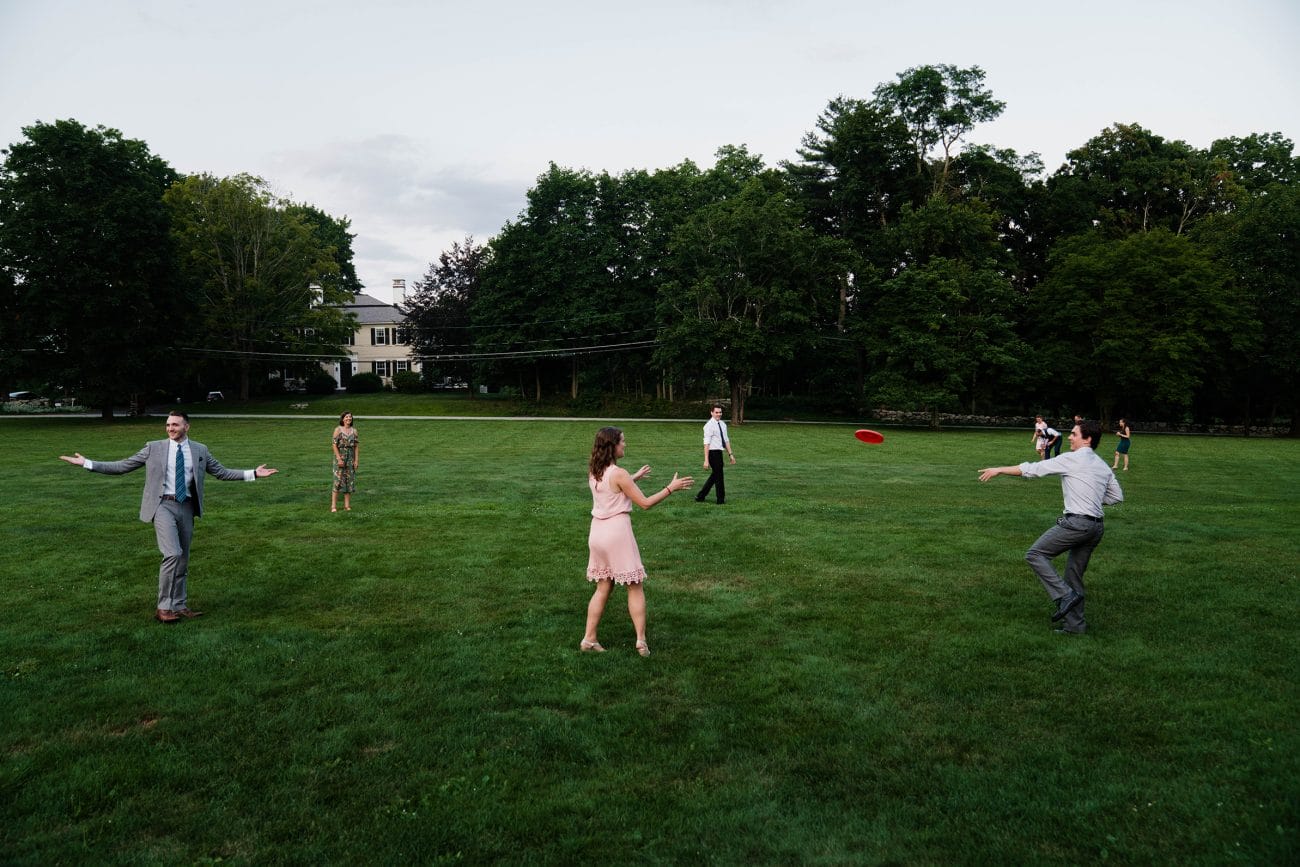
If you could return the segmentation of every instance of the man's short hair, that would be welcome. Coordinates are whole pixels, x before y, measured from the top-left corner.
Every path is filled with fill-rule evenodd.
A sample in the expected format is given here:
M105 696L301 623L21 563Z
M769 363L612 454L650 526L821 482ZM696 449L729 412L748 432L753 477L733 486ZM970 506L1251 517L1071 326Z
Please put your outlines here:
M1102 434L1102 429L1100 423L1095 420L1081 420L1078 424L1081 436L1089 440L1091 449L1096 450L1100 443Z
M720 403L712 404L710 409L711 411L715 409L720 411L724 409Z
M180 410L171 410L168 414L169 417L175 416L181 418L188 424L190 421L188 414L184 411Z

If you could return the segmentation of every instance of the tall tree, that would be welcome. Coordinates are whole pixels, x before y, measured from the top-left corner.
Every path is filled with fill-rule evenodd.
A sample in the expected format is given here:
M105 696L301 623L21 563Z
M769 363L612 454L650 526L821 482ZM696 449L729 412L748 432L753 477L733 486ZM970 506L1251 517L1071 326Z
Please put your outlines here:
M354 296L365 289L356 274L352 242L356 235L349 231L351 224L349 218L336 218L310 204L300 203L286 208L290 213L299 215L311 229L317 240L323 246L329 248L338 270L334 275L322 275L321 279L330 279L336 281L339 289Z
M1057 377L1096 396L1104 419L1116 411L1127 417L1139 416L1176 417L1190 410L1208 374L1234 351L1244 351L1253 337L1248 304L1227 270L1214 262L1207 250L1163 227L1113 240L1098 230L1060 242L1052 252L1051 274L1040 287L1052 302L1039 308L1050 330L1036 349L1036 361Z
M163 381L163 364L171 355L184 311L174 287L174 263L162 195L176 173L140 140L125 139L119 131L101 126L90 129L72 119L26 126L23 140L9 147L0 177L0 267L12 289L0 295L6 357L29 371L38 370L55 385L74 388L108 419L116 403Z
M804 214L783 174L766 170L744 181L736 193L698 209L683 225L675 238L669 276L659 294L660 335L655 357L663 367L680 367L687 358L703 364L707 372L726 381L730 387L732 421L743 422L746 395L755 376L794 357L797 351L808 346L818 308L831 307L847 257L843 244L817 235L806 226ZM735 166L727 162L714 170L730 174Z
M1023 293L1033 286L1044 273L1048 246L1046 234L1040 231L1046 192L1041 176L1044 164L1036 153L1021 156L1013 150L977 145L965 149L954 162L953 177L956 202L978 201L993 214L997 222L997 234L1010 256L1009 265L1014 284Z
M472 311L478 295L484 269L490 260L490 248L475 243L471 235L462 242L454 242L450 250L443 251L436 263L432 263L423 279L415 282L415 292L408 300L407 319L412 331L412 344L417 354L423 357L423 369L426 377L451 375L463 377L470 384L470 396L474 396L475 366L469 356L473 351Z
M1095 224L1114 237L1161 227L1179 235L1189 230L1198 220L1229 207L1238 190L1226 160L1197 149L1181 141L1169 141L1136 124L1115 124L1067 155L1067 164L1048 180L1050 218L1054 237L1090 230Z
M788 172L810 217L811 225L820 233L844 239L869 259L880 233L895 220L902 206L916 199L909 132L902 118L875 105L841 96L831 101L817 120L817 129L804 135L797 163L784 162L782 167Z
M485 358L496 356L499 370L519 375L521 385L540 399L547 388L566 382L571 398L578 395L586 364L607 374L620 370L618 362L592 362L593 358L611 356L648 358L647 350L654 337L653 258L646 253L659 200L649 201L657 186L641 172L618 177L562 168L552 164L529 192L526 210L491 242L491 263L484 269L480 295L473 309L478 348ZM669 195L662 198L665 212L674 210Z
M1271 423L1279 416L1291 418L1291 435L1300 437L1300 186L1293 182L1274 181L1243 202L1235 212L1217 217L1200 226L1195 236L1232 272L1245 297L1244 308L1259 340L1248 348L1253 350L1234 359L1238 363L1220 365L1233 376L1220 389L1237 397L1247 426L1252 417L1262 413Z
M913 67L899 74L897 80L876 87L873 103L882 111L895 114L903 120L909 132L917 176L930 176L932 194L943 194L948 188L950 167L957 154L957 144L978 124L996 119L1005 107L1005 102L996 99L984 85L985 73L979 66L964 68L944 64Z
M1210 156L1224 161L1235 179L1245 192L1252 194L1263 191L1275 184L1294 185L1300 182L1300 158L1294 154L1294 143L1279 132L1253 134L1243 137L1230 137L1217 140L1212 144L1209 152Z
M179 251L184 284L195 300L201 322L193 337L196 348L218 357L234 358L238 368L240 397L249 398L253 372L343 354L342 344L353 325L340 306L352 297L338 281L337 248L323 242L300 210L272 196L263 180L245 174L223 179L204 174L186 177L172 186L164 196L172 216L172 233Z
M854 328L872 364L870 383L874 399L884 404L928 409L932 426L938 427L938 414L945 409L957 409L964 399L974 413L978 399L993 400L992 388L1024 355L1024 347L1014 327L1020 305L1006 270L1006 253L996 231L996 216L978 201L958 205L936 196L919 209L906 208L889 235L897 267L881 281Z

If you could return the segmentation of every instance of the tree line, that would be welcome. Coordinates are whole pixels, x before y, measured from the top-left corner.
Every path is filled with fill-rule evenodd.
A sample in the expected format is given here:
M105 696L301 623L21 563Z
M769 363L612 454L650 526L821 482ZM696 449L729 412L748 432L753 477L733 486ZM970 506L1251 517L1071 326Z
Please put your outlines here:
M219 178L206 174L181 176L142 142L125 138L116 130L63 120L25 127L23 140L9 147L0 175L0 384L39 381L41 388L68 389L110 418L115 406L159 395L195 397L214 382L235 383L242 398L265 386L268 371L317 367L317 359L340 356L353 325L340 306L361 289L353 266L349 223L309 205L281 200L262 179L247 175Z
M978 67L924 66L905 71L864 99L832 98L791 160L770 168L743 146L724 146L708 170L688 160L670 168L614 174L551 165L528 192L525 209L485 245L468 238L440 255L416 286L410 317L429 374L511 383L533 398L596 392L671 398L730 396L733 418L743 419L746 397L814 396L851 412L878 407L938 412L1084 414L1174 420L1299 421L1300 203L1293 143L1277 132L1224 138L1201 150L1133 124L1114 124L1069 153L1060 169L1046 176L1038 155L968 143L973 129L1003 112Z
M409 299L411 332L427 378L510 385L534 399L612 395L668 400L730 398L733 419L743 420L746 399L813 400L830 409L861 414L877 407L931 412L1023 413L1251 423L1286 421L1300 434L1300 272L1298 174L1293 142L1276 132L1221 138L1203 150L1132 124L1114 124L1077 148L1049 176L1037 155L972 143L971 134L1006 108L986 87L982 69L930 64L904 71L865 98L835 97L800 142L796 158L771 167L741 144L721 147L709 169L687 160L669 168L608 173L550 165L527 192L525 209L483 245L470 237L439 253ZM192 388L215 368L239 379L244 393L295 359L338 355L350 325L337 306L357 291L348 221L278 198L256 177L179 176L142 144L109 130L64 121L27 127L0 174L0 380L15 381L37 369L105 397L182 383Z

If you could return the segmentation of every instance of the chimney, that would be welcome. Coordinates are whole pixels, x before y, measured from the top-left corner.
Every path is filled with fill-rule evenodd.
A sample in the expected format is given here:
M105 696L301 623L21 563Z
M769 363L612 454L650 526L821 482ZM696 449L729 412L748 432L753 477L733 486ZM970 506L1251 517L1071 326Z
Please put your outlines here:
M399 278L395 278L392 282L392 287L393 303L397 304L405 302L406 296L406 283L405 279Z

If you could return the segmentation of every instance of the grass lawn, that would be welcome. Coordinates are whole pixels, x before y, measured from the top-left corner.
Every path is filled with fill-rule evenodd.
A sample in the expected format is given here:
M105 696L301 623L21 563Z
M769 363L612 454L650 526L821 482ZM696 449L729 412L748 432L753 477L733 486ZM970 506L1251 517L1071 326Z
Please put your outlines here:
M649 576L649 660L636 655L622 591L616 590L600 630L607 654L581 654L589 507L584 468L596 425L572 421L368 421L358 408L362 460L353 513L329 514L329 420L196 419L191 433L229 467L277 466L281 475L252 484L209 482L190 567L190 602L207 616L171 627L151 621L158 560L152 528L135 520L144 475L96 476L55 460L60 453L119 460L163 433L163 420L3 419L0 646L0 861L19 864L197 862L653 864L924 863L1296 863L1300 836L1300 595L1300 441L1140 436L1088 576L1088 636L1053 635L1049 604L1022 553L1062 508L1056 480L976 482L977 468L1031 458L1028 432L890 432L883 447L858 444L847 426L756 424L732 429L739 465L728 469L728 506L696 505L686 493L632 517ZM627 422L628 467L653 464L649 492L679 471L702 474L699 423Z

